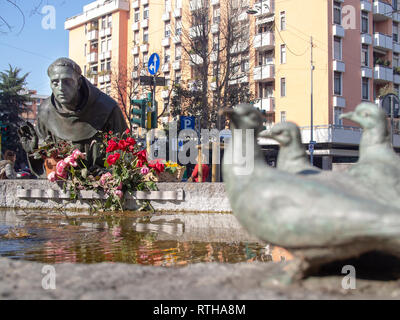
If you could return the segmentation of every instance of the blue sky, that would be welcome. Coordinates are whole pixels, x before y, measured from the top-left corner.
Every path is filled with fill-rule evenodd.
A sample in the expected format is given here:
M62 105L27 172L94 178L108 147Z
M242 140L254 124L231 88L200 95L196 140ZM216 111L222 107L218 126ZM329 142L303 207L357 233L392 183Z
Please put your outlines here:
M51 92L48 79L46 72L49 65L56 59L63 56L68 56L68 31L64 30L64 23L67 18L73 16L82 12L83 6L94 0L11 0L19 5L25 17L25 24L22 30L23 20L21 13L13 5L6 1L0 1L0 17L5 19L13 28L11 32L0 33L0 71L8 69L8 64L22 69L21 73L30 73L27 79L29 89L37 90L39 94L49 95ZM45 5L50 5L54 6L56 15L55 23L56 21L55 29L46 30L42 28L42 21L45 15L40 12ZM3 24L0 28L0 30L5 31L7 27Z

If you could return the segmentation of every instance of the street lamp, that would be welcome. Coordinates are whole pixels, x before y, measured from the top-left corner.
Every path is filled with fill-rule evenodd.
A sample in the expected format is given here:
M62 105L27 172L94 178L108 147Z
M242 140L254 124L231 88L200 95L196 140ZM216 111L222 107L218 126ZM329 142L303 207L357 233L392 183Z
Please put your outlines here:
M260 13L262 13L262 9L264 8L268 10L270 10L270 8L268 4L264 4L264 0L261 0L260 5L255 4L253 8L249 8L246 12L247 14L254 15ZM263 74L264 58L262 55L261 62L261 67L260 82L262 83L261 88L260 109L263 110L263 101L264 89L262 80ZM261 43L260 45L262 51L263 43L263 33L262 31L260 35L261 37Z

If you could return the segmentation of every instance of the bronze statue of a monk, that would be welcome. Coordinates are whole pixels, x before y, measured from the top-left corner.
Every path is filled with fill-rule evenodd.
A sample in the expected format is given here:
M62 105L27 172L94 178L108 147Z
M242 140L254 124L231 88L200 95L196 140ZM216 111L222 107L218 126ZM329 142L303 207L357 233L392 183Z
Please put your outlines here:
M89 165L103 165L102 157L96 147L93 147L92 141L99 139L99 131L106 132L110 131L123 133L127 128L127 124L117 102L91 84L82 74L81 68L73 60L66 58L59 58L48 67L48 74L52 91L51 97L44 101L38 109L38 117L36 130L28 124L18 130L23 148L28 154L37 148L41 141L50 139L54 141L62 140L70 141L83 152L87 153ZM31 169L38 176L44 176L43 160L38 160L28 156Z

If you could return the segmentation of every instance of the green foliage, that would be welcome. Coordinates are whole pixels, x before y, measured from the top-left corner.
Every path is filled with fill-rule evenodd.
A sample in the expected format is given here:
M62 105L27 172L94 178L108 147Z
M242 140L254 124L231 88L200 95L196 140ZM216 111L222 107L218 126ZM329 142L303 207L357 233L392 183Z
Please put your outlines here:
M2 125L7 125L8 127L7 138L2 146L2 150L10 149L16 151L18 155L22 149L19 142L17 131L23 120L21 117L22 113L27 111L26 103L31 101L29 94L24 93L24 88L26 85L26 80L28 73L24 75L20 75L21 69L12 67L10 64L9 69L2 72L0 72L0 121Z

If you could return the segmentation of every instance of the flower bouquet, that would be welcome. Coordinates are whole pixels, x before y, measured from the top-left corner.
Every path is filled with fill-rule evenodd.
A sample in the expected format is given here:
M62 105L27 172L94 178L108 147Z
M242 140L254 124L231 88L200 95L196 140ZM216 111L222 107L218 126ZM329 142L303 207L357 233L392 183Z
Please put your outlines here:
M71 180L70 187L71 199L78 199L80 190L92 190L101 193L105 196L105 201L98 201L96 210L123 210L125 195L130 194L136 191L149 191L158 189L153 181L145 179L146 175L151 173L157 175L164 171L164 164L159 162L153 163L149 163L145 150L141 150L128 130L122 134L103 133L100 149L105 155L104 168L101 172L94 173L89 171L84 162L85 154L76 149L69 156L57 162L56 171L48 176L49 181L65 180L63 181ZM144 201L141 210L148 209L152 209L149 201Z

